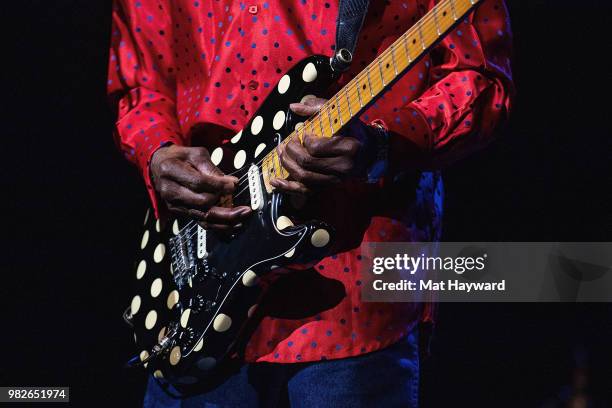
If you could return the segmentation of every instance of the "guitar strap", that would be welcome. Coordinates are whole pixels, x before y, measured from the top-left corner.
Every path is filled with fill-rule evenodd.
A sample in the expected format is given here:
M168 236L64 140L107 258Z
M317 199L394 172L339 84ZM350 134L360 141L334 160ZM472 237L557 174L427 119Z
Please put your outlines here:
M349 68L357 42L358 36L363 24L369 5L369 0L339 0L338 16L337 21L335 53L331 60L332 69L337 72L344 72Z

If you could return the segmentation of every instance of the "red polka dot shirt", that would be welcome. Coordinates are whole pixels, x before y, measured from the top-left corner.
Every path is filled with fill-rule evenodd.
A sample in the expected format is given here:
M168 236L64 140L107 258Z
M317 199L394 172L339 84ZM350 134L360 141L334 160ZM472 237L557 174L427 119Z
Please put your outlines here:
M113 22L107 91L117 106L116 139L125 157L140 168L155 208L159 207L148 173L148 163L155 150L166 143L213 145L242 129L284 73L298 61L313 54L333 55L338 1L291 0L287 1L115 0L113 8ZM424 315L422 306L411 303L369 303L360 301L360 243L392 241L429 241L439 239L442 208L442 184L439 172L423 172L415 192L388 193L383 184L348 183L339 187L320 209L342 235L345 249L310 268L291 272L270 286L265 316L246 348L246 361L303 362L347 357L378 350L404 337ZM407 168L416 163L435 170L488 143L497 124L507 116L511 104L512 80L510 65L511 33L506 6L502 0L487 0L361 117L366 124L376 121L390 130L390 167ZM434 0L401 0L392 2L372 1L358 43L352 68L339 82L342 86L432 8Z

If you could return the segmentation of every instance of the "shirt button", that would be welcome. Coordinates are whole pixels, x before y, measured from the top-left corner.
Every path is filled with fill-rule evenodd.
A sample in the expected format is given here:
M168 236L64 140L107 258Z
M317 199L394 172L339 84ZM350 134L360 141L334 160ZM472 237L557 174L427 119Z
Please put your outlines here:
M248 84L249 89L254 90L256 90L258 87L258 82L254 80L250 80Z
M248 12L252 14L257 14L258 10L258 6L256 5L251 5L250 7L249 5Z

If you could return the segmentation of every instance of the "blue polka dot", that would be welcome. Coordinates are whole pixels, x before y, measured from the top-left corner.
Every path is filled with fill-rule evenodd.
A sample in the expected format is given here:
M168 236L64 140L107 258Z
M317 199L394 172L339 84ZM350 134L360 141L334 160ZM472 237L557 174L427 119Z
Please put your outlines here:
M317 344L314 340L312 343L311 341L311 346L312 348L316 348L317 346Z
M289 341L287 344L288 347L292 347L294 343L292 342L294 341Z
M301 331L302 334L307 334L308 332L309 331L305 328L304 327Z
M332 335L332 331L331 330L327 330L326 332L326 336L328 336L328 337Z

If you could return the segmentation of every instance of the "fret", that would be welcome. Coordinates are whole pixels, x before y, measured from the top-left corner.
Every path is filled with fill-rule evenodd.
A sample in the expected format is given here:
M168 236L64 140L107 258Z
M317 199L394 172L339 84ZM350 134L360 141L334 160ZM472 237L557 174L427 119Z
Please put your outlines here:
M408 61L408 63L411 63L412 61L412 57L411 59L410 52L408 46L407 37L407 33L406 33L401 37L403 37L403 41Z
M332 116L331 115L329 109L326 105L327 104L323 104L321 110L325 110L327 114L327 118L328 118L331 131L331 133L332 135L336 133L333 126Z
M276 177L280 177L282 173L282 167L280 163L280 159L278 155L276 150L275 149L272 153L272 158L273 176Z
M392 61L393 66L395 75L396 77L398 74L398 72L395 60L393 44L391 44L390 49L390 50Z
M441 37L441 33L438 19L438 15L437 10L438 6L435 6L432 10L434 18L434 22L436 29L437 35Z
M363 108L364 105L363 102L361 95L360 87L361 87L357 78L356 79L357 84L356 88L359 102L360 106L360 108Z
M351 101L348 92L348 87L349 89L348 83L347 85L344 89L345 93L345 96L347 100L347 104L350 118L351 118L352 120L353 114L351 106Z
M385 86L389 84L394 80L396 76L393 71L392 66L392 61L390 57L386 51L384 54L379 57L379 64L382 68L384 83Z
M337 113L339 117L341 124L341 126L344 126L344 122L343 120L341 107L339 97L337 93L336 95Z
M383 88L385 85L386 87L385 79L384 81L383 71L380 58L377 58L378 65L379 69L379 71L381 78Z
M426 48L426 47L422 31L422 20L417 23L417 27L421 42L423 50L427 49Z
M457 21L458 18L456 12L454 0L450 0L451 10L452 8L452 13L454 21Z
M371 83L369 67L366 67L367 78L368 82L369 89L372 99L374 96L372 89L372 85Z
M323 137L325 134L323 126L322 117L322 115L321 114L317 114L315 119L318 118L319 123L321 131L321 135L319 136Z

